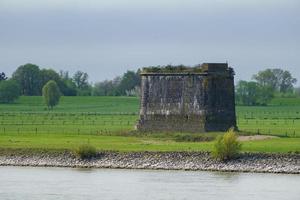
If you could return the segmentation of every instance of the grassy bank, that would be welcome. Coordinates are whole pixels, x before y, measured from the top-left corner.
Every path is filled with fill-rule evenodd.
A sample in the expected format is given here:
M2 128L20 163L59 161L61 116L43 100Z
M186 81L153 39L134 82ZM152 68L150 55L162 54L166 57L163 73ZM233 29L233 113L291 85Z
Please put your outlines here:
M10 134L8 135L0 135L0 149L12 149L10 150L19 149L42 149L50 151L57 150L55 151L72 150L82 144L88 143L96 147L99 151L103 150L124 151L210 151L213 146L213 142L177 142L173 140L148 137L115 136L78 135L66 134L37 134L39 135L27 134L20 135L14 134ZM258 141L251 141L243 142L243 151L250 152L281 152L283 153L300 151L300 138L277 138L273 139Z

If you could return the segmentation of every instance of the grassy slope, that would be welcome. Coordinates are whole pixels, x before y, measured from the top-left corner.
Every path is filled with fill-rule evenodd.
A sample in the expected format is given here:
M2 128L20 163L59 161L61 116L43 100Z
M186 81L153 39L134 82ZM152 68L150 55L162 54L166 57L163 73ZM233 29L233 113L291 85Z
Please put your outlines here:
M89 142L96 146L100 150L141 151L174 151L191 150L195 151L204 150L209 150L213 147L211 142L191 143L193 142L179 142L166 138L146 136L140 137L126 136L109 136L104 133L100 136L94 134L96 130L104 129L110 132L116 132L132 130L133 125L137 118L137 114L129 115L116 115L116 113L134 113L138 112L139 102L138 98L130 97L63 97L59 106L46 117L48 111L44 109L43 101L41 97L21 97L17 103L9 105L0 105L0 121L5 124L0 124L0 144L0 148L19 149L17 148L34 149L44 148L49 150L54 149L60 150L65 149L72 149L79 144ZM290 121L286 124L280 124L284 118L297 117L300 110L300 101L296 100L288 100L294 102L292 106L288 106L292 103L286 102L287 106L253 107L237 107L238 114L241 128L253 128L254 130L258 128L269 127L272 132L276 130L281 132L288 128L300 128L300 124L296 119L296 124ZM280 138L271 140L248 142L244 142L243 147L243 151L279 152L300 151L300 138ZM85 114L81 117L80 112L99 112L94 118ZM26 133L17 134L16 127L23 127L28 128ZM21 126L14 124L7 126L5 123L18 123L22 120L25 124L27 119L30 123ZM40 124L38 130L45 130L43 133L33 134L37 124ZM77 131L78 127L84 130L89 130L82 135L82 131L78 135ZM43 118L46 122L50 121L55 123L49 125L41 124ZM69 115L65 118L62 118L55 113L64 113ZM255 119L247 119L248 123L242 116L245 116L250 118L255 114ZM36 112L39 114L25 114L21 112ZM118 123L126 120L130 121L130 124L125 123L121 124ZM6 133L1 132L4 126L6 126ZM281 119L272 120L274 116ZM69 127L69 132L64 131ZM101 115L109 113L113 115ZM90 123L94 120L96 124ZM67 124L63 124L64 119ZM52 134L51 130L57 134ZM10 113L8 116L4 113ZM80 113L75 115L71 113ZM296 101L297 105L293 105ZM81 121L85 121L83 125ZM281 98L281 105L283 105ZM279 127L283 130L277 129ZM17 118L14 114L18 115Z
M4 149L38 149L61 150L66 150L64 149L72 150L77 146L84 143L89 143L97 147L98 150L134 151L210 151L213 146L213 142L177 142L170 140L162 140L157 138L141 137L108 136L82 135L52 134L37 134L39 135L27 134L19 135L13 134L8 135L0 135L0 146ZM300 151L300 138L278 138L280 139L275 139L260 141L243 142L243 151L258 152L280 152L284 153L292 151Z

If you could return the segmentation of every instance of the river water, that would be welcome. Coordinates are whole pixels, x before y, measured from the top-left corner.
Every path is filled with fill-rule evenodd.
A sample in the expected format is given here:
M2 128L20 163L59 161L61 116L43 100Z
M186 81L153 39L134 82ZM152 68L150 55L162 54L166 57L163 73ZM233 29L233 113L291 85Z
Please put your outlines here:
M15 167L0 167L0 200L10 199L15 200L34 200L51 199L55 200L100 199L116 200L114 199L131 200L148 200L160 199L164 200L183 199L191 200L195 199L234 200L248 199L255 200L300 200L300 175L269 174L249 173L235 173L179 171L143 170L100 169L53 168Z

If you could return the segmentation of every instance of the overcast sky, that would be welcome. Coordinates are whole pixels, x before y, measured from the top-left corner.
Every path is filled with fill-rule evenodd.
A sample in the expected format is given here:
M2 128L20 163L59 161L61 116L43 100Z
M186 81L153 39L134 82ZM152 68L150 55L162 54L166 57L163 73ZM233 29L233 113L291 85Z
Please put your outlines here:
M300 0L294 0L222 0L152 0L148 1L136 0L40 0L0 0L0 71L6 72L9 76L19 66L26 63L34 63L41 67L67 70L72 73L78 70L86 71L90 76L90 81L95 82L112 78L123 73L127 70L135 70L140 67L152 65L181 64L190 65L206 62L227 62L236 70L236 78L249 80L254 73L264 68L278 67L290 70L300 83Z

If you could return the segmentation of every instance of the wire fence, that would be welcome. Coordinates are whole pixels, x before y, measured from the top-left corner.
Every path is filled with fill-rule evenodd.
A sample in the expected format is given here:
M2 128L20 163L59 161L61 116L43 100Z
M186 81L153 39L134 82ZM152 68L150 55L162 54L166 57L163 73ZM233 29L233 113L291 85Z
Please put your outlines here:
M104 113L94 112L71 112L58 112L54 113L50 112L0 112L0 134L25 134L29 133L34 134L57 134L61 133L68 134L95 134L102 135L133 130L138 120L138 113L133 112L129 113L121 112ZM298 111L290 112L237 112L237 123L239 130L249 133L257 134L272 135L288 137L300 137L300 114Z

